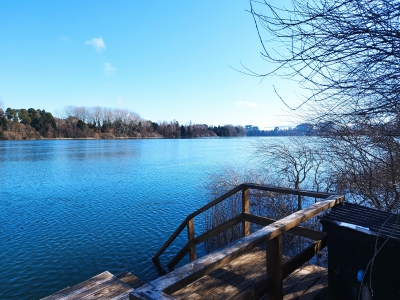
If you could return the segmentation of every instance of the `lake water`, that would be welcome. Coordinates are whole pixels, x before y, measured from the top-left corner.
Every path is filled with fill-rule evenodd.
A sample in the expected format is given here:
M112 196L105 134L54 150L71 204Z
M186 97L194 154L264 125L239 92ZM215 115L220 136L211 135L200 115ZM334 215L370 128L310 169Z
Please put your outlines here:
M48 295L68 286L78 283L106 270L116 274L126 269L147 282L157 277L158 273L150 259L188 214L204 205L209 197L204 187L211 173L231 164L239 169L249 165L251 138L228 139L128 140L65 140L25 141L0 141L0 263L2 275L0 279L0 299L37 299ZM165 255L168 259L187 241L184 234Z

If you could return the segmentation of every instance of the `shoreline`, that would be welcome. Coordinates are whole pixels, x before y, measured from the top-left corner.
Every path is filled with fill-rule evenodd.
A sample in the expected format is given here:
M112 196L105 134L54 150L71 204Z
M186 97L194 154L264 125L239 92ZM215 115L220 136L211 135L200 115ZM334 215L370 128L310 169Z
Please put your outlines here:
M2 141L21 141L52 140L124 140L133 139L137 140L142 139L166 139L170 140L185 139L222 139L243 138L256 138L260 136L240 136L222 137L218 136L212 137L203 136L205 137L193 137L189 138L185 137L176 138L156 137L125 137L103 138L95 138L91 137L83 138L47 138L25 139L0 139L0 143Z

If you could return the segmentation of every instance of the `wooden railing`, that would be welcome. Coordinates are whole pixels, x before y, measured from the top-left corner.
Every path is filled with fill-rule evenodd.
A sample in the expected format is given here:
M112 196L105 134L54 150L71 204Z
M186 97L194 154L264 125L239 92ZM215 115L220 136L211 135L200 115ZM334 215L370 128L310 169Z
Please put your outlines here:
M263 243L266 243L266 250L267 280L259 283L252 292L251 298L257 298L257 295L268 294L270 299L282 299L282 280L321 250L326 244L325 233L298 226L301 223L311 218L344 200L344 196L324 193L244 183L238 186L188 216L155 255L152 260L157 261L159 257L182 231L186 226L188 230L188 242L175 256L167 266L172 269L186 254L190 252L190 263L147 284L130 294L130 299L175 299L169 295L201 277L226 264ZM318 198L324 199L307 208L296 212L278 221L268 218L249 214L250 200L250 189ZM193 218L240 191L242 192L242 212L233 218L197 237L194 234ZM196 245L240 223L242 223L244 237L221 249L196 260ZM302 236L315 240L315 242L301 252L282 264L282 236L284 232ZM250 235L250 222L266 226Z
M262 225L267 225L264 217L264 221L260 223L255 220L259 221L262 219L253 218L249 215L250 201L250 190L252 189L287 194L291 194L301 196L306 196L316 198L326 198L332 194L325 193L277 187L273 186L244 183L234 188L186 217L186 218L154 256L152 261L156 262L162 253L166 250L185 228L187 228L188 236L188 242L181 250L167 265L170 270L189 252L190 254L190 261L194 261L196 258L196 245L197 245L214 236L240 223L243 223L243 236L246 236L250 234L250 221ZM204 212L228 198L239 192L242 192L242 213L225 222L217 227L195 238L194 235L194 218ZM276 220L269 219L271 224Z

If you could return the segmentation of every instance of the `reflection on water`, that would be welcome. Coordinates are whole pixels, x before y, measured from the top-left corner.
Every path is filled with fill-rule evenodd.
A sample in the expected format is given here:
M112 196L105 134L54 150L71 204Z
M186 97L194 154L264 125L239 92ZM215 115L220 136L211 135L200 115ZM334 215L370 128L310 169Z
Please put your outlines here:
M227 165L247 164L251 152L245 149L249 144L249 139L193 139L189 140L73 140L45 141L0 141L0 264L2 269L0 299L40 298L68 286L84 280L106 270L116 274L126 269L147 281L157 277L157 271L151 262L151 257L188 214L203 205L207 200L207 196L201 188L207 180L207 174ZM170 255L186 242L183 235L165 255Z

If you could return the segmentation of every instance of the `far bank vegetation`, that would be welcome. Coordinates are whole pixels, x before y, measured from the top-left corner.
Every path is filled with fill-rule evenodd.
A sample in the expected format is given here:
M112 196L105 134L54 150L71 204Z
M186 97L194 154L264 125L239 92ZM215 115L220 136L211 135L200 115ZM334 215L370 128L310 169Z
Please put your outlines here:
M205 124L179 124L179 122L174 120L170 122L154 122L141 118L137 113L123 109L116 109L100 107L83 107L69 106L64 108L59 117L54 117L51 113L44 110L31 108L27 109L17 109L7 108L5 111L0 108L0 139L7 140L35 139L48 138L70 138L74 139L79 138L105 139L122 138L184 138L207 137L230 137L245 136L245 129L241 126L226 125L222 126L209 126Z

